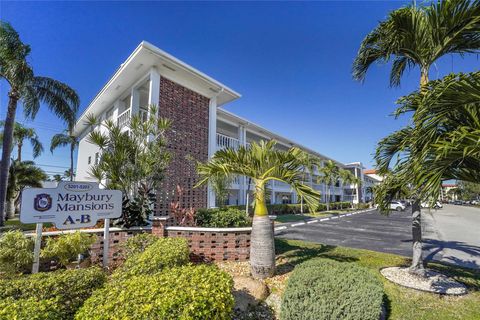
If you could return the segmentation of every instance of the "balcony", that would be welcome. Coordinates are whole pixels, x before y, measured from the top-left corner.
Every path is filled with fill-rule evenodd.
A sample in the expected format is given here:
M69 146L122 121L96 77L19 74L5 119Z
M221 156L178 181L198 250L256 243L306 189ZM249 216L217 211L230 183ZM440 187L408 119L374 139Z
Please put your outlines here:
M240 143L238 139L234 138L218 133L216 134L217 148L219 150L226 148L236 149L239 147Z
M130 124L131 118L131 109L129 108L120 114L117 118L117 125L120 127L128 126ZM142 123L148 120L148 111L145 109L140 108L139 111L140 118L142 122Z

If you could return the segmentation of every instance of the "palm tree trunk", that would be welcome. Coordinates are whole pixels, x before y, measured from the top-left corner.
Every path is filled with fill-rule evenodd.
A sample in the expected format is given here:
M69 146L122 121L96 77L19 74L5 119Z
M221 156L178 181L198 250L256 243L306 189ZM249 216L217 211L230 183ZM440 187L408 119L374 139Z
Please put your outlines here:
M7 199L6 206L6 220L13 219L15 216L15 197L11 197L10 199Z
M8 176L10 164L10 160L12 144L13 140L13 130L18 99L18 94L14 91L9 91L9 99L7 113L4 126L4 133L2 151L2 157L0 169L0 226L4 226L4 215L6 199Z
M273 223L268 216L268 211L266 206L265 191L263 182L261 183L256 183L255 202L255 210L252 225L250 256L251 273L254 278L259 279L264 279L273 276L275 272L275 251Z
M18 143L17 150L17 160L19 161L23 161L21 160L22 158L22 148L23 144L22 143Z
M70 181L73 181L73 177L74 177L73 173L74 169L74 150L75 146L72 142L71 146L70 155Z
M425 86L429 81L429 68L425 67L422 67L421 69L420 86L421 88Z
M327 211L331 210L330 209L330 201L331 187L329 184L327 187Z
M425 273L423 260L422 237L421 214L420 199L416 199L412 205L412 252L412 262L410 268L410 272L419 275L423 276Z

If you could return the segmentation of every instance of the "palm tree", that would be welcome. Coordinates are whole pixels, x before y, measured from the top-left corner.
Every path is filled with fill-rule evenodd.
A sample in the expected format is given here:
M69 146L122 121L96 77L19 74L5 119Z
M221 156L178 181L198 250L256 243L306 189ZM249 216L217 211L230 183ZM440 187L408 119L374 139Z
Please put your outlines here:
M266 204L266 192L265 188L268 182L274 180L289 184L306 202L312 210L318 205L319 193L303 183L302 174L304 152L294 146L287 151L274 150L276 142L272 140L268 142L262 141L258 143L253 142L249 148L242 146L235 150L229 148L217 151L209 161L198 165L198 172L200 176L200 180L197 186L204 184L210 179L218 175L230 176L237 174L252 178L255 186L255 204L251 238L250 261L252 275L256 278L264 278L272 276L275 271L275 249L272 223L268 215Z
M339 176L343 183L346 184L353 184L357 195L358 201L360 201L358 189L360 188L361 180L352 173L351 171L347 170L341 169L339 173Z
M50 151L53 153L54 150L59 147L70 146L70 167L68 175L71 182L74 178L74 154L75 150L79 143L79 137L73 136L73 130L65 130L64 133L55 134L52 138L51 142ZM73 129L73 125L71 128Z
M327 187L327 211L331 210L330 209L331 188L339 181L340 177L340 169L332 160L328 160L323 166L318 169L321 174L318 178L318 183L324 183Z
M13 133L13 138L14 142L13 143L17 148L17 160L22 161L22 149L25 139L29 140L32 146L33 150L33 157L35 158L39 156L43 151L43 146L39 139L39 138L34 128L28 128L17 122L16 122L14 126ZM0 127L4 127L4 121L0 121ZM3 141L3 131L0 135L0 141Z
M418 7L414 4L394 11L370 33L364 39L354 61L352 71L354 79L363 81L370 66L376 62L386 62L393 61L390 76L390 86L400 86L400 80L405 70L420 67L420 87L423 93L429 80L429 72L432 65L441 57L448 54L476 53L480 49L480 1L458 0L433 2L429 5ZM412 222L413 256L419 256L419 249L421 255L421 221L420 198L418 194L413 194L415 199L412 205ZM411 271L423 275L423 265L414 260L411 267ZM418 145L414 148L410 148L408 153L412 156L422 148ZM387 150L391 141L384 141ZM378 148L384 148L381 141ZM421 136L416 136L420 139L416 142L422 141ZM378 154L386 154L383 150ZM423 192L418 188L416 192ZM410 179L409 175L403 176ZM403 170L408 170L403 166Z
M22 190L26 187L42 187L42 182L46 180L48 176L41 168L35 166L35 163L31 161L25 161L13 160L10 167L7 191L7 196L6 217L9 219L13 218L15 214L16 202Z
M377 61L383 63L393 61L390 75L390 86L398 86L405 70L420 67L420 82L422 86L428 83L430 67L441 57L448 54L477 53L480 47L480 1L461 0L443 1L433 2L429 5L418 7L414 4L391 12L386 20L382 21L378 26L365 37L354 61L352 71L354 79L363 81L370 66Z
M65 84L51 78L35 76L33 71L27 60L30 51L30 47L22 43L17 32L6 22L0 21L0 77L8 83L9 87L8 96L9 98L6 117L4 125L4 132L1 163L0 170L0 226L3 226L3 214L5 206L11 150L13 143L13 135L15 118L18 102L22 103L24 112L27 117L34 118L40 107L40 103L44 103L57 115L66 118L73 106L79 106L79 98L75 91Z

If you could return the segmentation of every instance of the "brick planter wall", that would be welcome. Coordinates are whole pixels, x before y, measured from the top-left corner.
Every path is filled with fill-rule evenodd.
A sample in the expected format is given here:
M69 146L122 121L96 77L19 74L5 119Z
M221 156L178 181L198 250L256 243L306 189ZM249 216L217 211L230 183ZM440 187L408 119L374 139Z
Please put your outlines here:
M246 261L249 259L250 247L250 240L251 228L208 228L168 226L173 221L167 217L154 217L153 227L124 229L118 228L110 228L109 249L109 266L115 266L122 260L121 244L131 237L141 233L151 233L160 237L182 237L188 239L190 251L190 257L193 262L234 261ZM102 264L103 254L103 229L82 229L78 231L94 234L98 238L89 251L92 263L97 264ZM63 233L75 232L76 230L65 231L44 232L42 243L44 246L47 237L56 237ZM34 236L34 234L26 234L29 236ZM50 268L46 264L45 268Z
M189 227L169 226L169 219L165 217L158 217L153 222L152 233L160 237L182 237L188 239L191 260L197 262L226 261L246 261L249 259L250 247L250 240L251 228L211 228Z

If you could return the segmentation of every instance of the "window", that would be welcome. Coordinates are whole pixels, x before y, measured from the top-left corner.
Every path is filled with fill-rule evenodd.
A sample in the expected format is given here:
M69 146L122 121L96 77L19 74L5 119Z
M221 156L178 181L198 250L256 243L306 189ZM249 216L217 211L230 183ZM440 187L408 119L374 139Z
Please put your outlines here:
M88 159L88 164L91 164L91 156L89 156Z
M98 165L99 161L99 153L97 153L99 152L95 153L95 165Z
M113 116L114 107L110 108L106 113L106 119L108 120L112 118Z

